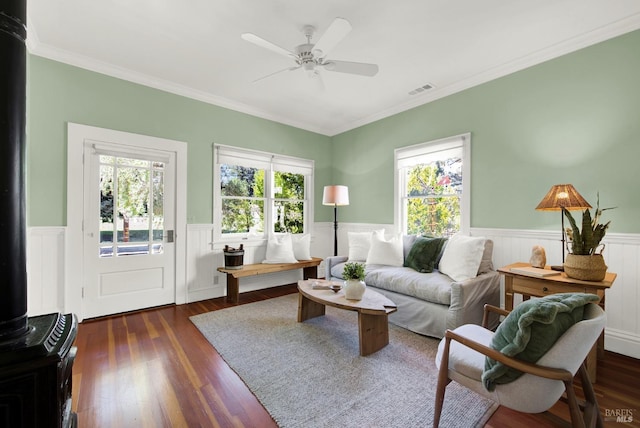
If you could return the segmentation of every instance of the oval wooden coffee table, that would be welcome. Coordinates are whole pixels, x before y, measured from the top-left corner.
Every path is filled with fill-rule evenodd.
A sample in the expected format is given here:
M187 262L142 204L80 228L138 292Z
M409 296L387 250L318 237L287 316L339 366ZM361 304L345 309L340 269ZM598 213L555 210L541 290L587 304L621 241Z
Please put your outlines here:
M343 290L335 293L331 290L313 289L312 286L315 280L299 280L298 285L299 296L298 315L298 322L302 322L312 318L325 315L326 306L358 312L359 340L360 355L365 356L373 353L383 348L389 343L388 314L395 312L397 308L394 302L374 290L367 288L361 301L346 300Z

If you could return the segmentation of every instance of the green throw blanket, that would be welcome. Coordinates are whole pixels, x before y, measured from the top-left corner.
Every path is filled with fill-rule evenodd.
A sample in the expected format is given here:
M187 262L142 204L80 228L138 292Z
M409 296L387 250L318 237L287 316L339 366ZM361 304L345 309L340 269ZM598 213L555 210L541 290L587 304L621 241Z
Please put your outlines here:
M574 324L583 319L584 306L591 302L596 302L600 299L596 295L583 293L562 293L547 296L543 298L524 301L509 314L497 329L490 346L505 355L529 362L535 363L550 349L560 336ZM487 390L494 391L496 384L503 384L511 382L520 377L523 373L487 357L485 361L485 367L482 376L482 382Z

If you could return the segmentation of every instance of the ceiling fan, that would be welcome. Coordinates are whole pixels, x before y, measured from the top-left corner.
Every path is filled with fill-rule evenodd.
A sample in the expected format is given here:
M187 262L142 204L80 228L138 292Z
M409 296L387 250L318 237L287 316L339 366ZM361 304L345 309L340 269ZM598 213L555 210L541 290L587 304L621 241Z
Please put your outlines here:
M307 43L296 46L292 52L262 38L252 33L243 33L241 36L244 40L295 60L295 65L275 72L257 79L253 83L286 71L293 71L301 68L311 77L320 78L319 69L323 68L328 71L352 74L371 77L378 73L378 65L374 64L346 61L330 60L326 57L334 47L351 31L352 27L346 19L340 18L335 18L331 25L314 45L311 41L316 28L310 25L303 26L303 33L307 39Z

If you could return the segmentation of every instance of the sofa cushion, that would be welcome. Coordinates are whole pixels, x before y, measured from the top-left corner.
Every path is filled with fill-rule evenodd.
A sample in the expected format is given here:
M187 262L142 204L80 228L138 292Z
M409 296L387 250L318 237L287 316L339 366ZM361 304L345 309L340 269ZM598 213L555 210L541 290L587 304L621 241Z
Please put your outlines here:
M403 262L403 243L400 236L393 237L389 240L385 240L383 231L374 231L371 237L371 243L366 262L368 264L379 264L391 266L402 266Z
M441 251L446 241L446 238L426 237L417 237L404 262L404 266L412 268L417 271L423 273L430 273L434 270Z
M402 235L403 245L403 259L404 261L407 257L413 245L417 238L417 235Z
M493 241L489 239L486 239L485 242L484 250L478 271L478 275L486 273L494 270L493 265L492 258L493 246Z
M453 280L461 282L476 276L479 270L485 248L485 243L486 239L482 237L472 237L457 233L449 239L439 264L439 271L451 277Z
M411 268L403 267L394 267L379 265L367 265L366 270L365 282L367 286L371 286L403 294L427 301L440 304L447 305L451 304L451 285L454 281L451 278L436 271L427 274L418 272Z
M344 266L346 262L342 262L332 266L331 271L331 276L336 278L343 279L344 279L343 274Z

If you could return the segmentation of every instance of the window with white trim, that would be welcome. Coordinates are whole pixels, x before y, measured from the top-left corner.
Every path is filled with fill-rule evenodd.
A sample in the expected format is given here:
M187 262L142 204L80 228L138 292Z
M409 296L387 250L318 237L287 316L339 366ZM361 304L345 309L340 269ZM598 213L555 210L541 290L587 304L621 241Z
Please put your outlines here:
M470 225L470 134L465 134L401 148L395 150L395 168L396 186L395 207L396 223L404 234L426 234L436 236L449 236L459 231L468 233Z
M313 221L312 196L314 164L312 160L290 157L263 152L220 145L214 145L214 215L215 233L217 238L265 238L268 233L306 233Z

